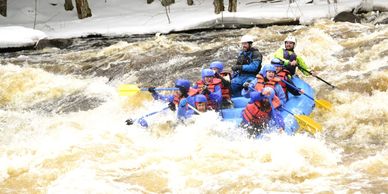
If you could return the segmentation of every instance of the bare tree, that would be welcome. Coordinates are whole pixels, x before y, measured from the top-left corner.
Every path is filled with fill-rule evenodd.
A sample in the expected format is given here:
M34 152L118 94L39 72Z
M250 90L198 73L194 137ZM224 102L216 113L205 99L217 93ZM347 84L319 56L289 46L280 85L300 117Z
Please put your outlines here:
M37 17L37 0L35 0L34 13L34 20L33 29L35 29Z
M75 0L76 2L76 6L79 20L80 19L82 19L87 17L91 17L92 15L91 11L88 4L87 0Z
M194 4L193 0L187 0L187 4L190 6Z
M223 0L214 0L213 4L215 9L215 13L218 14L222 12L222 10L223 12L225 8L224 5Z
M74 9L74 7L72 1L73 0L65 0L65 2L64 6L66 11L70 11Z
M171 22L169 14L170 10L170 5L176 2L174 1L176 0L161 0L161 3L163 7L164 5L166 14L168 21L169 25Z
M229 0L228 11L231 12L237 12L237 0Z
M170 5L175 3L175 0L161 0L161 3L164 7L169 6L170 6Z
M3 15L5 18L7 15L7 0L0 0L0 15Z

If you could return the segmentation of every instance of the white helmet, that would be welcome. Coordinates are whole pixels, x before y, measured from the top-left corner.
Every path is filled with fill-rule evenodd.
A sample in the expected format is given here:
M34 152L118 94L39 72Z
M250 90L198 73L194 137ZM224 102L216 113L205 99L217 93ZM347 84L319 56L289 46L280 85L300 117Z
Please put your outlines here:
M241 42L242 43L246 42L249 43L253 43L253 37L249 35L246 35L242 36L240 43Z
M292 43L296 44L296 38L294 36L290 35L288 36L287 37L284 41L285 42L294 42Z

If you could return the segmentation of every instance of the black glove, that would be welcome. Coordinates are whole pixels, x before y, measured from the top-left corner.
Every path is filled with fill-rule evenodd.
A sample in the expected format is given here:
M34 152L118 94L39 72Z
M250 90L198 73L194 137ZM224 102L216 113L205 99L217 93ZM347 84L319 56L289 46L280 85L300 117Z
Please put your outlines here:
M133 119L128 119L125 121L127 125L132 125L134 123Z
M246 82L243 84L243 88L244 90L248 90L248 89L250 82L246 81L248 82Z
M171 109L169 110L176 111L176 107L174 103L172 102L171 101L168 105L168 107Z
M207 89L203 90L201 94L206 95L208 95L212 93L206 88Z
M212 92L209 91L207 86L205 84L202 88L202 90L201 94L206 95L210 94Z
M236 66L232 66L232 70L235 71L241 71L243 66L241 65L234 65Z
M153 94L156 93L155 88L156 87L150 87L149 86L148 91Z

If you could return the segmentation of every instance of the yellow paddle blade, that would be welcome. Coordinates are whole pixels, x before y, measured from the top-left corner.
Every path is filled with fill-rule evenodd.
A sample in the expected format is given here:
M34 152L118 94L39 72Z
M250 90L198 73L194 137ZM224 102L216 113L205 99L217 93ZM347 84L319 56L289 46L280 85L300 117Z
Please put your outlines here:
M319 108L320 107L325 108L325 109L330 110L332 109L332 104L329 102L325 100L319 99L321 100L317 99L316 98L315 102Z
M322 126L309 117L305 115L294 115L297 120L300 127L300 128L305 130L310 133L314 135L317 132L321 132L322 130Z
M140 91L140 89L137 85L131 84L124 84L119 86L118 91L120 96L131 96L135 94Z

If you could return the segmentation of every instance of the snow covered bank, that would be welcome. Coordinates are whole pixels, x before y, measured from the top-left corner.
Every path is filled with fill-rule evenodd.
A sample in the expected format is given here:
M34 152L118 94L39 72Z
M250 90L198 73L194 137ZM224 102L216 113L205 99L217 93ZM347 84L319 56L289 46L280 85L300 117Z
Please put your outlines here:
M145 0L128 1L128 0L98 0L89 1L93 16L82 20L79 20L75 9L71 11L65 11L63 7L63 1L55 0L39 0L37 7L36 29L45 33L48 38L66 38L86 36L95 34L107 36L113 36L139 34L168 33L174 31L180 31L238 25L257 25L276 24L290 22L299 22L303 24L308 24L317 19L324 18L332 18L337 13L344 11L350 11L358 7L362 7L361 0L340 0L337 6L327 4L326 0L317 1L313 4L306 0L296 0L296 3L290 4L284 0L279 2L269 3L255 2L251 0L239 0L236 13L225 12L217 15L213 12L213 1L208 0L204 1L194 1L194 6L188 6L184 0L177 0L175 4L171 5L169 14L172 22L168 23L164 7L157 1L151 4L147 4ZM4 17L0 16L0 32L4 31L4 26L21 26L32 28L35 16L34 1L16 0L8 2L8 16ZM24 35L19 35L19 33L9 33L9 29L6 29L7 33L0 37L0 48L30 45L32 40L37 41L35 34L19 31ZM388 9L388 5L385 0L373 0L374 6L385 7ZM7 41L11 39L18 40L11 43ZM30 36L26 41L22 36Z
M39 40L47 37L47 36L44 32L37 30L35 30L28 28L17 26L12 26L8 27L4 27L0 28L0 48L24 47L33 46Z

